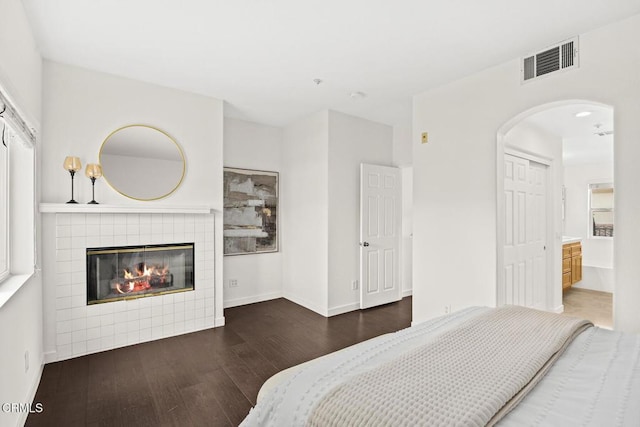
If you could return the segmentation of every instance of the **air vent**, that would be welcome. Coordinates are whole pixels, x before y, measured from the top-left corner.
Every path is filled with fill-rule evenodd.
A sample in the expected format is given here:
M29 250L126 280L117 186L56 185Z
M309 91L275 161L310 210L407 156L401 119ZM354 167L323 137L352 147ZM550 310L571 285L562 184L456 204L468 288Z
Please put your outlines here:
M598 131L593 134L600 136L604 136L613 135L614 132L611 130L607 130L609 131Z
M577 37L559 43L543 50L523 58L522 63L521 78L523 83L552 73L577 67L578 65L578 38Z

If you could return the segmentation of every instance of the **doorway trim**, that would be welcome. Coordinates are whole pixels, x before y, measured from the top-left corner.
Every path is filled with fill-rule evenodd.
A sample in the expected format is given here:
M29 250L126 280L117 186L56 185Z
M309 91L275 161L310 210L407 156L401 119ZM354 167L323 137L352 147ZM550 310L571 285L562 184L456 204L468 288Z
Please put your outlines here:
M498 302L498 294L504 287L504 278L502 273L504 269L504 226L505 222L504 213L504 168L505 154L511 154L548 165L547 198L547 251L546 255L547 261L546 310L561 313L564 308L562 302L561 273L561 263L562 225L561 215L556 215L554 211L559 210L559 201L554 195L553 180L558 164L540 153L523 150L506 143L506 136L508 132L518 125L525 119L539 112L558 107L575 104L586 104L614 108L610 105L583 99L567 99L569 100L556 101L535 106L518 114L503 124L497 131L496 170L496 271L496 306Z

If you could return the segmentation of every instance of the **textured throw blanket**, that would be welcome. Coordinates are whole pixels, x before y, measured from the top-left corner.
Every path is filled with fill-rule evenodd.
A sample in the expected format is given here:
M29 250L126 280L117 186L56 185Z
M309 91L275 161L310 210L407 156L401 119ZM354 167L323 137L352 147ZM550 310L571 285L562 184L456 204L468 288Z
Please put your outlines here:
M306 424L313 426L479 426L492 425L509 412L535 385L574 338L585 329L592 326L590 322L516 306L507 306L486 312L464 322L456 328L436 336L427 343L377 367L360 374L330 390L313 409Z

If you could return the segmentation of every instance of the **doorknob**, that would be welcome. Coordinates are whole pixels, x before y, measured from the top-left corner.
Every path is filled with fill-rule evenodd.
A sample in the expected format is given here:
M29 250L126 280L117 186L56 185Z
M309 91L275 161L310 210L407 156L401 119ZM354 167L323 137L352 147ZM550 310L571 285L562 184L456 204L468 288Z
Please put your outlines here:
M369 243L365 241L366 242L362 243L362 246L367 247L369 246Z

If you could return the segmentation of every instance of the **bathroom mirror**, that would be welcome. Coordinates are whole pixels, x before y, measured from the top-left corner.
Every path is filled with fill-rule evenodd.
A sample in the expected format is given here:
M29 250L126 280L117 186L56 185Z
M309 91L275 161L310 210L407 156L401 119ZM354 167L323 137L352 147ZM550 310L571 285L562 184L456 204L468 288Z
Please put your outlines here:
M176 141L165 132L153 127L144 125L130 125L118 129L113 132L104 140L99 153L99 161L103 170L103 175L111 187L123 195L133 199L145 201L154 200L166 197L175 191L182 182L186 167L183 153Z

